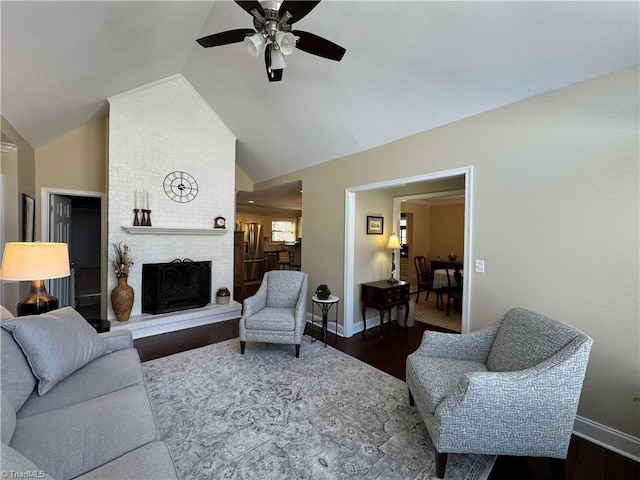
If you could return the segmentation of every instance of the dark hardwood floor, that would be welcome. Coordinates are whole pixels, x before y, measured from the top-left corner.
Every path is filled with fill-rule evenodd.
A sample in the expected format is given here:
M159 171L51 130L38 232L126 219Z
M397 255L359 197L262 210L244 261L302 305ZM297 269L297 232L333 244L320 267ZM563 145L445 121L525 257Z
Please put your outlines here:
M377 328L369 330L364 334L358 334L348 339L329 334L328 343L338 349L396 377L405 380L405 364L407 355L415 351L420 343L424 331L429 329L445 331L419 322L413 328L401 328L394 321L391 325L385 326L384 338L380 340ZM629 459L574 435L571 440L567 459L565 463L565 479L570 480L640 480L640 464ZM238 337L238 320L231 320L201 327L135 340L134 344L138 350L142 361L148 360ZM520 480L545 480L554 478L548 459L505 456L499 456L490 476L490 480L497 480L518 478ZM320 336L318 327L312 331L307 326L307 333L314 336ZM304 361L304 350L301 350L301 361Z

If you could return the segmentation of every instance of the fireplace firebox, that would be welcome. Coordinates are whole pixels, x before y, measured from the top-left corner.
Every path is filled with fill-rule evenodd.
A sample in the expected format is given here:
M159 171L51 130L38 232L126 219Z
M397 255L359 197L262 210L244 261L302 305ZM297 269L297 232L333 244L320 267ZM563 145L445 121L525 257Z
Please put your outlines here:
M142 271L142 312L156 314L172 312L205 306L210 303L211 295L211 261L195 262L189 259L181 260L177 259L167 263L143 264Z

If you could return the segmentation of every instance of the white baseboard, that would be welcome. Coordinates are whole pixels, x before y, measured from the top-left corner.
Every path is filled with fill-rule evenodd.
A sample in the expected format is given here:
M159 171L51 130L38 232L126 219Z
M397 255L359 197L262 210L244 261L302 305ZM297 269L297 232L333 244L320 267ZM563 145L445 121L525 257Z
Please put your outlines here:
M339 336L344 337L344 326L339 324L333 319L329 319L327 327L327 331L333 334L337 334ZM318 315L313 315L313 324L317 327L322 327L322 317ZM307 323L312 325L312 315L307 312Z
M578 436L598 445L638 462L640 462L640 439L580 416L576 416L573 433Z
M336 320L329 319L327 328L328 332L333 333L333 334L337 333L338 336L345 337L344 330L344 325L340 324L336 325ZM354 329L353 334L359 333L364 329L364 325L362 321L354 323ZM314 315L314 325L321 328L322 322L322 317L319 315ZM368 323L368 329L372 328L379 325L379 321L375 320L375 325L372 326L373 321ZM307 323L310 324L312 323L312 317L311 313L307 312Z

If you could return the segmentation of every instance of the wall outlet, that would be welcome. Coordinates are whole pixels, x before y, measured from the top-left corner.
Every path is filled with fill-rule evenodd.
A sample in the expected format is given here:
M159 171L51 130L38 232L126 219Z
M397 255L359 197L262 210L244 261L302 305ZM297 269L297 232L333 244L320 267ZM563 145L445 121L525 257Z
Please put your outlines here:
M484 273L484 260L475 260L475 269L476 273Z

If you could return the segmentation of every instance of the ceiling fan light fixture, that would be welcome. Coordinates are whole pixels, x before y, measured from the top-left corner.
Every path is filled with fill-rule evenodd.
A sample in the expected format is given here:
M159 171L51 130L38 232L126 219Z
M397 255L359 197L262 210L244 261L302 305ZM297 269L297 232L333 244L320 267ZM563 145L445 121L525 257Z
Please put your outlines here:
M277 70L286 68L283 52L280 48L272 48L271 53L271 69Z
M250 55L257 58L266 44L266 40L262 33L256 33L252 35L247 35L244 40L245 46Z
M278 31L275 36L276 42L284 55L290 55L295 49L296 43L299 38L289 32Z
M239 43L244 43L249 54L256 58L262 54L269 82L278 82L282 80L283 71L286 66L284 56L292 54L294 50L298 49L310 54L336 61L340 61L346 52L344 48L330 41L311 33L299 30L292 30L293 24L299 21L312 11L320 2L320 0L297 1L289 0L282 1L266 0L257 0L243 1L235 0L236 4L253 17L253 29L245 28L238 28L209 35L196 40L202 47L206 48Z

